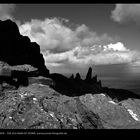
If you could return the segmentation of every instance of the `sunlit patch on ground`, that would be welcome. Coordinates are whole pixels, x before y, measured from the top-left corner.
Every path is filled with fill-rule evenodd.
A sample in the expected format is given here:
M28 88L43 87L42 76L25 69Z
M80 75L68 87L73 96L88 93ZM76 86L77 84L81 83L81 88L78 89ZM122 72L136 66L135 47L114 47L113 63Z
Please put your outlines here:
M140 121L140 120L137 115L138 114L136 114L132 111L134 110L128 109L127 110L132 117L137 121Z

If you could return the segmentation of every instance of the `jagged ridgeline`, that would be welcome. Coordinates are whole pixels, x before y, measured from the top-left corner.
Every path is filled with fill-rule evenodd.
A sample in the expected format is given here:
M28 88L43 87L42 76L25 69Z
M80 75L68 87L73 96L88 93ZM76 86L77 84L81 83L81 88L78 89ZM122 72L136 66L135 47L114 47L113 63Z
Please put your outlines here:
M75 77L73 73L69 78L68 78L62 75L57 73L51 74L50 73L50 77L56 82L55 88L54 86L53 88L58 91L62 94L64 94L70 96L78 96L83 95L87 93L100 93L100 92L102 89L101 80L98 81L97 79L97 75L96 75L92 77L92 68L90 67L88 71L85 79L82 79L80 74L78 73L76 73Z
M40 52L40 47L37 43L33 42L31 42L29 38L26 36L22 36L19 32L18 25L17 27L16 23L10 20L6 20L4 21L0 21L0 46L0 61L3 61L7 63L12 66L17 65L29 64L30 65L36 68L38 68L39 74L43 76L47 76L49 74L49 70L46 68L43 56Z
M84 80L81 79L81 76L78 72L75 77L74 79L74 75L73 73L70 77L70 79L74 80L75 79L77 81L84 81L86 83L90 85L90 84L93 85L97 84L99 87L102 87L101 80L98 81L97 79L97 75L96 75L92 77L92 69L93 68L89 67L86 77Z

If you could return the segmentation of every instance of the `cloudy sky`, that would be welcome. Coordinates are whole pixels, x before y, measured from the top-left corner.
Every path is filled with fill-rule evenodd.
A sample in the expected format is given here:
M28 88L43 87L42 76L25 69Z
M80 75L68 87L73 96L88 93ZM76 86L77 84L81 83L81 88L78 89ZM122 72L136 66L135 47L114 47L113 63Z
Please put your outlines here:
M70 73L80 71L82 72L87 71L87 67L97 65L123 64L131 66L140 65L140 4L0 4L0 19L3 20L9 18L13 20L18 24L19 28L21 34L30 37L31 41L36 42L40 45L41 51L44 57L46 66L53 72Z

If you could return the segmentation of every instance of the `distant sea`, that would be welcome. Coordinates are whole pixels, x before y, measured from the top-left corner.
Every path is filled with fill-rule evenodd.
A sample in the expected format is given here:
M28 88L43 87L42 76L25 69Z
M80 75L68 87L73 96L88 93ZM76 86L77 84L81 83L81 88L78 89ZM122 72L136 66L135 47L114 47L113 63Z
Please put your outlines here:
M94 66L92 67L93 71L93 76L97 74L98 77L99 78L97 79L102 81L102 85L111 88L115 88L126 89L131 91L140 95L140 66L131 65L125 64L114 64L110 65L102 65ZM85 77L85 75L80 75L83 77Z
M94 66L93 69L93 75L97 74L99 80L100 79L102 81L102 85L105 86L112 88L117 88L126 89L136 93L140 95L140 66L131 65L125 64L114 64L112 65L106 65Z

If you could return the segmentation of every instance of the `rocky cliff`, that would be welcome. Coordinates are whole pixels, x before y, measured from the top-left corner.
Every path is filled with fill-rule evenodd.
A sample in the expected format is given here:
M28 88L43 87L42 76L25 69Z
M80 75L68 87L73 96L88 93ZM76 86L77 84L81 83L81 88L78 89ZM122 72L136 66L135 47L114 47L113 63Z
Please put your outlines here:
M13 21L9 20L4 20L6 21L0 21L0 45L1 43L0 52L0 61L3 61L7 63L12 66L17 65L29 64L29 65L33 66L39 70L40 74L41 75L46 76L49 74L49 70L46 67L44 63L43 55L40 52L40 47L37 43L33 42L31 42L29 38L26 36L22 36L19 32L18 26Z

